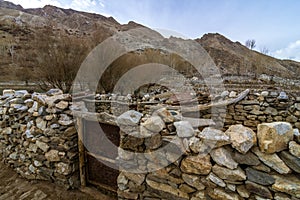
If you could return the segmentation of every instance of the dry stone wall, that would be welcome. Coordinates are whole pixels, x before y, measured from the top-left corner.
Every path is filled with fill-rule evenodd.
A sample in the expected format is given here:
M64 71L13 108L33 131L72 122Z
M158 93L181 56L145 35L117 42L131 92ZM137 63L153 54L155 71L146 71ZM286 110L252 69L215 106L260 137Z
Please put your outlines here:
M78 165L77 132L74 125L74 121L70 111L71 103L71 96L55 89L47 92L47 94L40 94L36 93L30 94L26 91L22 91L4 90L2 96L0 96L0 153L4 161L16 170L19 174L28 179L35 179L52 181L67 187L75 187L79 185Z
M289 122L258 123L257 132L241 124L232 125L224 131L210 127L206 127L201 131L187 121L182 121L179 113L162 108L151 115L147 115L131 110L118 117L117 121L121 128L121 148L119 154L119 159L122 171L118 178L118 193L119 199L143 199L147 200L164 199L185 200L190 199L194 200L209 199L223 200L256 199L300 199L300 180L299 176L300 170L300 137L298 129L294 129ZM158 150L170 145L167 149L160 151ZM137 154L124 153L125 151L133 152ZM178 158L179 152L183 152Z

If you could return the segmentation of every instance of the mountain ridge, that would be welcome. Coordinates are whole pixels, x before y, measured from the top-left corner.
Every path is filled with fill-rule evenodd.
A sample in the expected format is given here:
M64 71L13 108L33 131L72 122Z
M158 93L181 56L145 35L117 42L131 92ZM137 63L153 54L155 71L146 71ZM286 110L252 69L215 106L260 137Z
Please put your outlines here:
M147 27L132 21L126 24L121 24L112 17L108 17L98 14L60 8L55 6L47 5L42 8L29 9L25 9L21 6L6 1L0 0L0 36L1 40L0 45L1 49L0 54L3 58L0 62L0 69L3 73L0 76L0 80L9 80L20 77L15 76L15 71L28 66L34 69L35 62L34 58L30 58L30 55L36 55L39 50L35 48L40 36L46 31L50 31L53 36L58 38L68 37L77 39L81 39L91 47L92 47L109 37L120 31L125 31L139 27ZM223 76L245 76L253 79L257 78L262 74L266 74L272 76L277 76L285 78L299 79L300 69L300 63L292 60L280 60L249 49L239 42L234 42L218 33L209 33L203 35L201 38L195 39L208 53L220 69ZM19 58L22 58L20 62L15 61Z

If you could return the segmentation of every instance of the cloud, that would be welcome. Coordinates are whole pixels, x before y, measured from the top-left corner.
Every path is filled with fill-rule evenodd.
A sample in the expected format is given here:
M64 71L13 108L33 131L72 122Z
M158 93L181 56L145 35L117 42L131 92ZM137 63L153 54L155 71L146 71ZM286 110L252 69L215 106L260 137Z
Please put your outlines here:
M63 7L61 3L55 0L8 0L15 4L19 4L23 6L21 7L28 8L37 8L44 7L46 5L51 5L59 7Z
M298 61L300 61L300 40L298 40L294 42L289 44L287 47L280 49L274 52L273 53L274 57L276 57L282 59L290 59Z
M102 1L94 0L72 0L71 4L70 5L73 9L82 11L91 12L98 12L99 8L104 8L105 6L103 2Z

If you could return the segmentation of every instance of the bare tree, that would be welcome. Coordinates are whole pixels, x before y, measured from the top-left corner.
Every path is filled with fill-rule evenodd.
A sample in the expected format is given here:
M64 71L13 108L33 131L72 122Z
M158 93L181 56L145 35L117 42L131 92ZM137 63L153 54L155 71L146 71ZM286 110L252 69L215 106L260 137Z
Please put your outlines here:
M256 41L254 39L250 39L246 41L245 44L246 47L252 50L253 49L256 47Z
M268 54L270 53L268 48L264 46L261 48L260 47L260 52L266 55L270 55Z
M88 48L83 40L75 37L53 36L51 30L48 30L48 34L43 33L42 36L38 38L37 44L39 52L37 54L38 65L37 76L39 83L40 87L45 90L50 88L59 88L65 92L69 92L71 88L76 75L79 68L81 64L86 56L88 52Z

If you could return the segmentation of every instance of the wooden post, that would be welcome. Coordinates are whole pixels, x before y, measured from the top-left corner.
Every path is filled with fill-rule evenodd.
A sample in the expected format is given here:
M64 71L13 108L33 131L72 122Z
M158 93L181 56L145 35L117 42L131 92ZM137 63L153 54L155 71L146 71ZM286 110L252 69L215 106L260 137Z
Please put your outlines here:
M86 185L86 178L85 157L85 148L83 142L84 124L84 119L80 117L77 118L78 132L78 140L79 158L79 162L80 178L81 186L85 187Z

